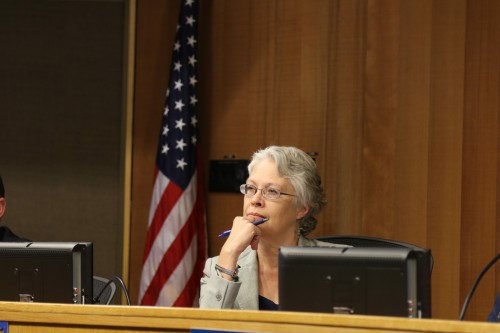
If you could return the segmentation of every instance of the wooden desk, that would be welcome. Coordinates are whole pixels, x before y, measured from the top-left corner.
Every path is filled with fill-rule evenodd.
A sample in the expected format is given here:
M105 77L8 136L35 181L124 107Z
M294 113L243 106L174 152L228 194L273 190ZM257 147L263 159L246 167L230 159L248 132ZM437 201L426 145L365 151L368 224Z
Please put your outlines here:
M450 333L500 333L500 324L491 324L479 322L468 322L422 319L412 319L388 317L336 315L307 313L229 310L205 310L186 308L169 308L87 305L74 305L0 302L0 321L9 321L9 333L41 333L50 332L61 333L86 332L90 331L107 333L118 332L189 332L191 328L196 328L251 332L312 333L334 332L339 333L380 333L384 332L399 333L439 332Z

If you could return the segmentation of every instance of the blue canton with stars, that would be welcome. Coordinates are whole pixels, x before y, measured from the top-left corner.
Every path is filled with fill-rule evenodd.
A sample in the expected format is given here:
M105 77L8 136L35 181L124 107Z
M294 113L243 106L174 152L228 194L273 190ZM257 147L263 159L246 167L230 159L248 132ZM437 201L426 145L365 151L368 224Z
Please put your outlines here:
M183 1L177 28L176 38L173 50L172 63L170 70L170 77L163 116L161 132L157 155L157 167L164 175L184 190L188 185L196 169L197 118L195 110L197 102L196 93L196 87L197 83L196 74L197 60L196 56L197 44L197 30L198 4L193 0Z

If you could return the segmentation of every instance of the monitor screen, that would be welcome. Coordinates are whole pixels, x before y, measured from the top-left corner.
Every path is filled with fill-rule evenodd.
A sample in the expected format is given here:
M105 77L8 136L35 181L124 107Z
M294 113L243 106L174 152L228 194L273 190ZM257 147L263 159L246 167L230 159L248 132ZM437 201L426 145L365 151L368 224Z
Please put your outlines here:
M66 242L38 242L18 243L0 242L0 301L40 302L85 304L92 303L93 288L93 252L92 243Z
M285 311L295 311L393 316L410 317L422 317L421 309L429 299L423 300L418 300L418 286L423 284L419 279L416 253L410 249L404 248L364 248L360 247L346 248L312 247L281 247L279 257L279 309Z

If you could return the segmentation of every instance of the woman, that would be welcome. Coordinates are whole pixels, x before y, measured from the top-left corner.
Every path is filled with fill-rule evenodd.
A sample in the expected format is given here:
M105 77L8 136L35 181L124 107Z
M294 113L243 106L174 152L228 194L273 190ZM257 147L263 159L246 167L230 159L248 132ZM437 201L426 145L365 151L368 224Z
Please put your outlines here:
M219 256L207 260L201 281L200 308L219 308L255 310L259 309L274 310L278 308L278 255L280 246L336 246L332 244L308 239L303 237L315 228L316 222L314 217L326 203L324 194L314 160L307 154L299 149L292 147L271 146L255 153L248 167L249 177L246 183L241 186L241 191L244 195L243 214L234 219L230 234L222 248ZM257 225L251 223L265 218L267 222Z

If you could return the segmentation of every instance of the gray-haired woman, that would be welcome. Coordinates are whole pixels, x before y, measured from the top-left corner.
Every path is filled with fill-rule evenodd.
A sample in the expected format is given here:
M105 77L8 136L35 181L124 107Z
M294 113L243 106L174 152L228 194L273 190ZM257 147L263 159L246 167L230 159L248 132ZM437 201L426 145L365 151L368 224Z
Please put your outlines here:
M249 177L241 189L244 199L242 216L235 217L230 233L218 256L207 260L201 282L200 307L205 308L258 310L274 310L278 308L278 258L279 248L283 246L324 246L331 247L336 245L313 240L305 237L316 225L315 215L320 212L326 202L324 193L314 160L306 152L294 147L271 146L254 153L248 167Z

